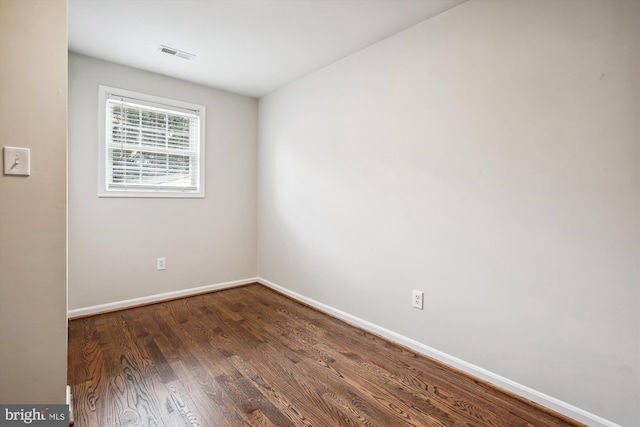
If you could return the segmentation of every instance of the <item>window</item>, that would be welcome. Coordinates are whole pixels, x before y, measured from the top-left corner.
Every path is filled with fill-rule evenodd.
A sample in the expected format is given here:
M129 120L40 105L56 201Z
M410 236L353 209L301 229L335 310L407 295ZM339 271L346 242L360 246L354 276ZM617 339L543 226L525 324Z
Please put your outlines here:
M99 197L204 197L204 130L205 106L187 103L104 86L99 87L100 110L100 134Z

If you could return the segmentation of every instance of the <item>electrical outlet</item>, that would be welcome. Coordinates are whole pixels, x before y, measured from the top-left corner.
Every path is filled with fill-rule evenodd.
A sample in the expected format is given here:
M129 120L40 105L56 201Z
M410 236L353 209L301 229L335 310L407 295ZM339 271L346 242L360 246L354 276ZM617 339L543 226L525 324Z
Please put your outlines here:
M156 264L157 270L165 270L166 268L166 264L164 256L159 258L157 258L157 262Z
M422 310L423 308L423 298L424 294L420 291L414 290L413 293L412 306L415 308Z

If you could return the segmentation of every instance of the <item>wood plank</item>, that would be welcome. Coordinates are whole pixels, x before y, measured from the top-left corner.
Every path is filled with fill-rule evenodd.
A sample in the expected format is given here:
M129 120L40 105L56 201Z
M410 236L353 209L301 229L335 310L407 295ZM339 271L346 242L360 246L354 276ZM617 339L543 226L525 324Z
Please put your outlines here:
M149 425L174 427L241 426L455 426L582 426L576 422L377 336L319 312L258 284L254 284L70 321L68 369L74 402L76 425L80 427Z

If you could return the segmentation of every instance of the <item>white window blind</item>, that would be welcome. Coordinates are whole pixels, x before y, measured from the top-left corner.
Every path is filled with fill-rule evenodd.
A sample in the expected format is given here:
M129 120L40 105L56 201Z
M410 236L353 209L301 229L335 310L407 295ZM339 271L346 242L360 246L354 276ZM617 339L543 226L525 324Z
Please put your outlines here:
M104 166L104 184L102 196L203 197L203 150L202 143L204 106L195 105L101 86L101 101L104 106Z

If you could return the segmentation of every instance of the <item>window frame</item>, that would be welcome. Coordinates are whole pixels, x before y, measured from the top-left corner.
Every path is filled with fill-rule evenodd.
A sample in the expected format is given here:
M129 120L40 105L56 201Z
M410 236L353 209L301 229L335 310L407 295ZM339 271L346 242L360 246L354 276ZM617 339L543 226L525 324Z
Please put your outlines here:
M99 85L98 132L99 149L98 160L98 197L113 198L205 198L205 131L206 107L202 105L181 101L103 85ZM109 122L110 124L108 101L114 97L121 97L151 108L163 110L169 114L172 112L193 114L199 118L199 139L196 144L196 150L198 173L195 189L184 189L158 186L154 188L127 187L111 187L111 179L108 175L113 165L113 160L111 165L106 164L110 161L107 128Z

